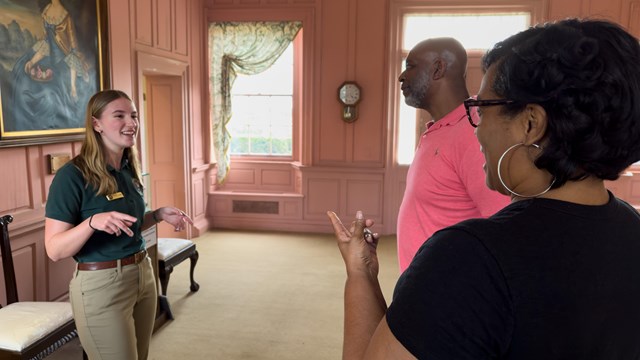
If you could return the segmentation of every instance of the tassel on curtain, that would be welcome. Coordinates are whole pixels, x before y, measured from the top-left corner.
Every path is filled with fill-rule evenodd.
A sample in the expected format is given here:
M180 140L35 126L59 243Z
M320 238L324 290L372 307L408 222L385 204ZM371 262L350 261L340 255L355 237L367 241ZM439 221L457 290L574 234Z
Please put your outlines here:
M208 44L210 68L210 116L212 123L212 138L218 169L216 179L218 184L222 184L226 178L230 167L230 157L229 153L230 135L227 130L227 125L232 116L231 97L231 89L236 78L237 74L250 75L257 74L269 68L287 48L302 26L302 22L218 22L209 24L209 40Z

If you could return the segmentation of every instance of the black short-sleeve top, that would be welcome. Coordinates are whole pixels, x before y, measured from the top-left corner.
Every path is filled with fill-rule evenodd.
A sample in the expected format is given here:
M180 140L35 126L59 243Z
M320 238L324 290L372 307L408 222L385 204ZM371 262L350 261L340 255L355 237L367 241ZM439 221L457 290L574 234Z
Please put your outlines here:
M418 359L518 359L598 359L615 360L640 359L640 214L628 204L610 195L608 204L595 206L581 205L550 199L534 199L515 202L489 218L468 220L435 233L421 248L411 264L398 281L386 318L392 333Z
M115 196L110 201L107 196L96 194L96 189L86 183L80 171L71 161L64 165L56 174L51 184L46 204L45 217L65 222L75 226L95 214L112 211L122 212L136 217L137 221L130 227L134 234L132 238L123 232L118 237L101 231L95 231L86 243L74 257L77 262L93 262L119 259L130 255L144 249L145 245L141 232L145 208L142 190L134 183L132 170L127 161L123 160L120 171L108 166L109 173L116 179L118 191L123 197Z

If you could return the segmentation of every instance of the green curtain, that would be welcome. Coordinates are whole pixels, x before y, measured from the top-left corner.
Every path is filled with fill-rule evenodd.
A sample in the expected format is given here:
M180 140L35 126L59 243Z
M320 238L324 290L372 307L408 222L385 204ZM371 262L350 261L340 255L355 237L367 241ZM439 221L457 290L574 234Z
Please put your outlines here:
M302 22L218 22L209 24L208 44L210 68L210 116L212 123L212 141L218 168L217 177L217 183L224 183L230 167L230 157L229 153L230 135L227 130L227 125L232 116L231 97L231 89L238 74L250 75L257 74L269 68L287 48L302 26Z

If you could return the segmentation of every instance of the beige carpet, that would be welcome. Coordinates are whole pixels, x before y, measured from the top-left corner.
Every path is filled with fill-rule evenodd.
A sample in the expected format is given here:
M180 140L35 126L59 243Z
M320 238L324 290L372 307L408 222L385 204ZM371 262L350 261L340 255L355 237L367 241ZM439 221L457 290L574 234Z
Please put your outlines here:
M250 232L215 230L195 239L200 257L194 276L201 289L195 293L189 293L189 266L187 261L174 269L169 285L168 296L175 319L167 323L157 331L152 339L150 359L161 360L188 359L260 359L288 360L339 359L341 355L342 339L344 266L332 235ZM398 275L395 236L381 238L379 253L381 265L380 280L388 302ZM81 359L75 355L69 357L72 351L60 351L47 359ZM72 349L78 346L72 343L67 346Z

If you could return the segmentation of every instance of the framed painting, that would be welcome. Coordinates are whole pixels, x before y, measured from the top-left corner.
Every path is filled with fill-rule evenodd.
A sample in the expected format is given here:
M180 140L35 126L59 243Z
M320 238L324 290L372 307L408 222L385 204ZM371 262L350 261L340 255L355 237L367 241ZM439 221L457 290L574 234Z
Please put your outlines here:
M109 86L108 75L107 0L0 0L0 59L0 147L81 140L83 136L86 105L90 97L96 92Z

